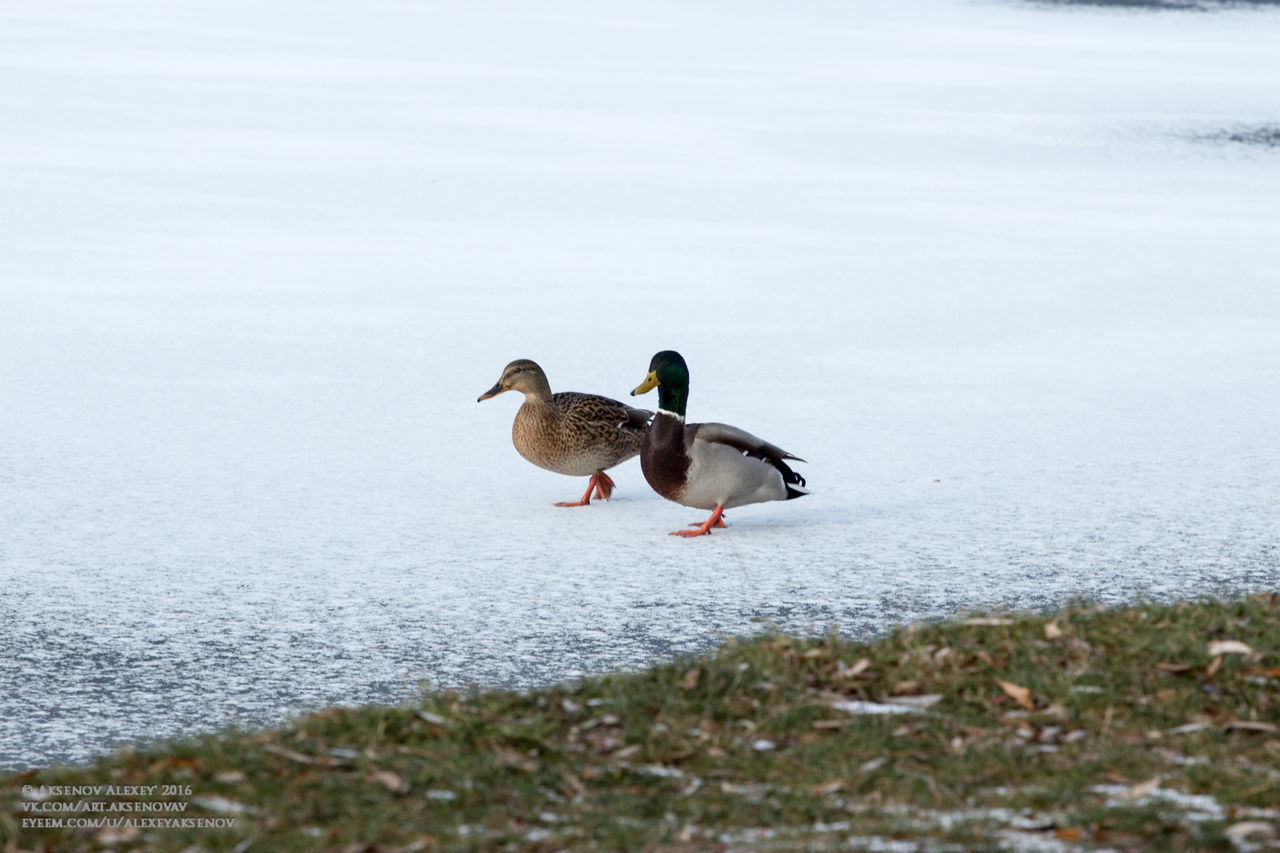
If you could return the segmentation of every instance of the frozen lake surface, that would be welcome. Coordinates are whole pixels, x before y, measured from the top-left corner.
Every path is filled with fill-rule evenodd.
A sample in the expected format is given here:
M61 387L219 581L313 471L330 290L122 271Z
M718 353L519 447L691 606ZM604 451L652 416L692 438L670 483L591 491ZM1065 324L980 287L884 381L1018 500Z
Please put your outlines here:
M968 609L1044 608L1079 596L1111 602L1278 588L1280 574L1280 9L1236 6L1210 13L940 0L811 3L459 4L127 0L109 5L56 0L7 6L0 22L0 540L0 768L79 760L139 738L263 722L322 704L400 700L420 686L530 685L637 666L766 627L863 635ZM656 498L633 460L614 470L615 500L578 509L554 508L586 485L527 465L509 444L516 394L475 403L514 357L539 360L555 388L625 396L660 348L680 349L692 368L691 419L736 423L802 456L812 497L728 512L729 529L688 542L665 534L706 515Z

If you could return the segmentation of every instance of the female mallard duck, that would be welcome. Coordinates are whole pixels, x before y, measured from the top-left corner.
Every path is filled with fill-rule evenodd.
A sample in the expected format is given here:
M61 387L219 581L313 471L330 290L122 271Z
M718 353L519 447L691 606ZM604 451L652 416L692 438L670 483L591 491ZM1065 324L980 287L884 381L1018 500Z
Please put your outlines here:
M546 375L539 365L529 359L519 359L507 365L497 383L478 398L477 403L512 389L523 392L525 400L517 412L512 427L513 444L521 456L539 467L570 476L590 475L587 490L578 502L559 502L556 506L582 506L588 504L594 490L596 498L609 499L615 484L604 470L638 454L652 413L603 396L574 392L552 393Z
M662 351L653 356L646 379L630 393L634 396L658 386L659 407L644 441L641 456L642 471L651 487L666 499L691 507L712 510L712 515L695 530L674 531L671 535L692 536L707 534L712 527L725 527L722 517L725 509L758 502L794 499L808 494L804 479L782 460L805 461L739 428L719 423L684 424L689 385L689 371L683 358L674 351Z

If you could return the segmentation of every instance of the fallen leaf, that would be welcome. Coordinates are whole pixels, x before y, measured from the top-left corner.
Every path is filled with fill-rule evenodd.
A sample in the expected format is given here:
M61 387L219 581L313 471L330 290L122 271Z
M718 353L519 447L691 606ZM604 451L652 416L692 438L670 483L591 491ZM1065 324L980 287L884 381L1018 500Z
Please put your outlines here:
M1062 636L1063 632L1059 626L1053 622L1049 622L1044 625L1043 631L1046 638L1050 640L1056 639Z
M1255 836L1268 839L1276 837L1277 831L1276 827L1270 823L1259 821L1245 821L1236 823L1224 830L1224 834L1234 841L1240 841Z
M1222 641L1213 641L1208 644L1208 655L1213 656L1225 654L1241 654L1245 655L1252 654L1253 650L1251 647L1242 642L1234 640L1224 640Z
M579 778L570 771L566 769L559 770L562 783L562 790L567 797L571 798L579 796L586 792L586 787Z
M636 772L663 778L684 778L686 774L678 768L656 764L634 766L632 769Z
M1155 665L1156 670L1173 674L1183 674L1192 670L1194 668L1191 664L1168 662L1160 662Z
M1128 788L1119 795L1123 799L1132 801L1141 799L1152 793L1158 786L1161 778L1157 776L1145 781L1134 785Z
M842 661L837 661L837 678L844 679L856 677L862 673L870 667L872 662L869 658L863 657L850 666L846 667Z
M994 617L977 617L966 619L961 621L962 625L975 627L996 626L1006 626L1014 624L1014 620L1008 618Z
M810 660L816 659L824 656L826 653L825 649L821 647L815 647L805 651L801 656L803 659Z
M700 668L695 667L688 670L684 675L682 683L683 689L687 691L695 689L699 683L701 672Z
M999 678L994 678L996 682L1006 694L1024 708L1028 710L1034 710L1035 704L1031 696L1031 691L1027 688Z
M814 796L825 796L842 790L846 784L843 779L836 779L825 783L819 784L811 786L810 791Z
M1212 661L1208 667L1206 667L1205 674L1206 677L1212 677L1217 672L1221 665L1224 657L1219 653Z
M923 686L921 682L917 680L904 680L894 684L890 692L892 696L918 695L923 693Z
M20 784L25 783L32 779L36 778L39 774L39 769L30 769L9 777L6 783L9 787L17 788Z
M1077 841L1081 839L1082 833L1078 827L1064 827L1054 831L1054 837L1059 840L1066 841Z
M585 731L600 727L613 727L620 726L621 722L620 718L616 714L608 713L584 722L580 728Z
M401 795L408 793L410 789L409 784L399 775L391 771L378 769L370 774L369 781L374 784L380 785L394 794Z

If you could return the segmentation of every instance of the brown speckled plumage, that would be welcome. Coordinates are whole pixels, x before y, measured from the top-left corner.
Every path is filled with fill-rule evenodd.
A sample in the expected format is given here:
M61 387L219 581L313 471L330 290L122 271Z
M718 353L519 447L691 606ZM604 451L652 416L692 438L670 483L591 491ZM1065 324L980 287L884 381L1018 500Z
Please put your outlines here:
M516 390L525 394L525 400L517 412L512 427L513 444L522 457L538 466L564 475L593 477L581 503L586 503L594 485L597 497L608 497L613 484L603 471L638 454L652 413L603 396L577 392L552 393L545 374L535 362L521 358L507 365L499 381L479 399L483 400L508 390Z

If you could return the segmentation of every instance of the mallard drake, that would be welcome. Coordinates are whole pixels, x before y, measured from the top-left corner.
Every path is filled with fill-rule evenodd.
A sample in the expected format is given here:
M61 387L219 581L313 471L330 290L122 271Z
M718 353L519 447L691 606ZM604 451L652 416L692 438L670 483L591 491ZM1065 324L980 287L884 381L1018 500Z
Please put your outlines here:
M671 535L696 536L709 533L712 527L724 527L723 514L725 509L764 501L789 500L809 494L803 477L792 470L783 460L805 461L739 428L719 423L684 423L689 389L689 372L683 357L675 351L662 351L653 356L646 379L630 393L634 396L658 387L658 410L643 442L641 464L646 480L662 497L689 507L712 510L712 515L695 530L676 530Z
M604 471L638 454L652 413L603 396L576 392L551 392L547 377L539 365L527 358L508 363L497 383L478 398L477 403L509 390L521 391L526 396L513 421L512 441L519 454L537 466L565 475L591 477L586 491L577 502L558 502L556 506L581 506L589 504L593 491L596 498L609 499L616 484Z

